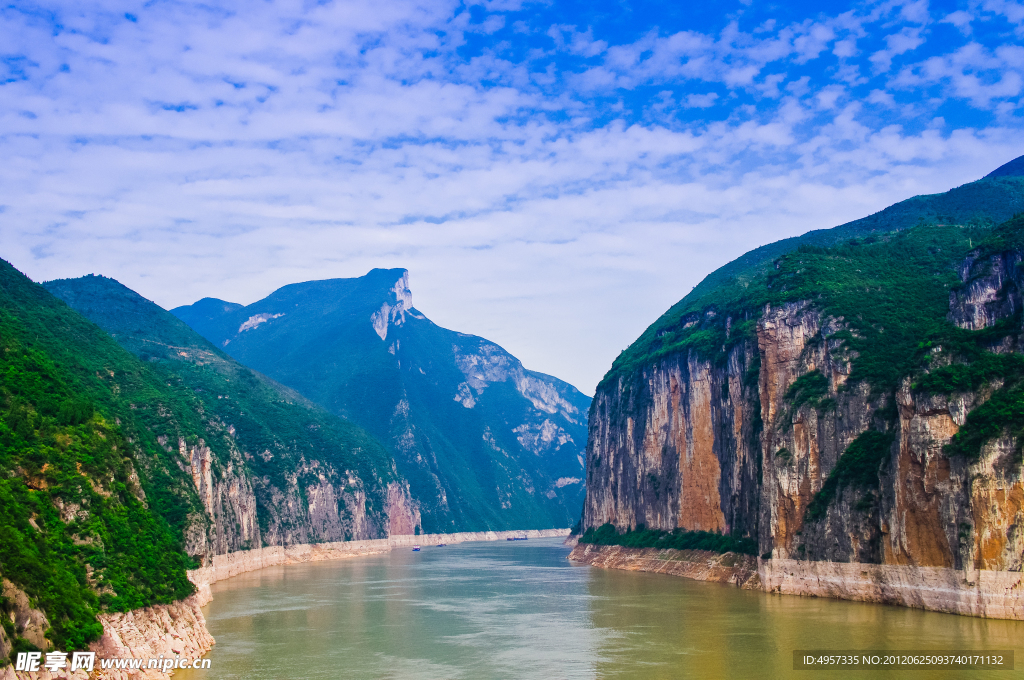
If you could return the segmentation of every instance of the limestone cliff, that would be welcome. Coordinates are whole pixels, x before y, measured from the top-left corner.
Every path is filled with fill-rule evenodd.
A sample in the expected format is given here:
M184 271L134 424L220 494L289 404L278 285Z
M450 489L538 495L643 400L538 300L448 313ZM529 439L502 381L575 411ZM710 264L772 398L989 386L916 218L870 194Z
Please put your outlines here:
M201 440L197 446L189 446L180 438L179 450L206 510L206 517L195 517L186 534L188 552L208 563L214 556L266 546L286 546L312 543L383 538L391 534L411 534L420 523L418 509L409 496L407 483L391 481L382 495L383 507L374 512L363 481L352 471L339 471L327 461L302 459L282 477L285 484L277 484L269 476L257 477L245 463L245 453L232 446L228 465L214 465L209 448Z
M715 531L756 539L759 554L789 566L788 576L765 566L765 582L780 591L896 602L963 613L1019 618L1020 572L1024 564L1024 480L1019 423L1013 418L1023 393L1020 348L1024 249L1018 244L1024 225L1018 220L995 229L916 228L900 235L782 256L768 274L730 299L704 298L703 307L659 322L645 335L646 357L626 356L600 385L590 413L584 530L609 523L624 531L642 525L653 529ZM846 571L823 577L815 565L824 562L905 567L907 572L863 571L900 582L907 593L888 599L886 587L828 585ZM928 587L929 579L951 583L946 604L907 592ZM1006 589L1004 604L1000 593L962 594L981 581ZM925 291L907 296L903 275ZM941 570L921 579L915 587L915 569Z

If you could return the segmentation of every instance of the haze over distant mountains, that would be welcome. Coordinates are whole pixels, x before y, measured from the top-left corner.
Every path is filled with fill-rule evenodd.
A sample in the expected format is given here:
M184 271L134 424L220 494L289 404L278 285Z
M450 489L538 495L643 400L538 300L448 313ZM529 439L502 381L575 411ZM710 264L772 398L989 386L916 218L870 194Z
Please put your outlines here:
M569 526L578 519L583 497L583 452L586 441L589 398L558 378L526 370L515 357L483 338L440 328L414 308L405 269L375 270L360 278L305 282L286 286L248 307L210 298L171 311L230 356L290 387L337 414L366 428L390 448L420 507L424 532Z

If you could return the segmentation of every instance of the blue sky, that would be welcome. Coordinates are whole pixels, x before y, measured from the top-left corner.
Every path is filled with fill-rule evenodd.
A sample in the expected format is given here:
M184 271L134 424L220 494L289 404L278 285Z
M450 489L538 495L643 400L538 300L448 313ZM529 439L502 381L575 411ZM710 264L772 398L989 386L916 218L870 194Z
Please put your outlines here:
M13 2L0 11L0 256L38 280L96 272L112 276L168 308L210 295L248 304L287 282L359 275L374 267L407 267L417 307L441 325L498 341L531 367L569 380L589 394L618 352L710 271L757 245L858 218L914 194L937 192L973 180L1023 152L1021 92L1024 87L1024 5L1011 1L816 3L523 2L508 0L475 3L353 0L349 2Z

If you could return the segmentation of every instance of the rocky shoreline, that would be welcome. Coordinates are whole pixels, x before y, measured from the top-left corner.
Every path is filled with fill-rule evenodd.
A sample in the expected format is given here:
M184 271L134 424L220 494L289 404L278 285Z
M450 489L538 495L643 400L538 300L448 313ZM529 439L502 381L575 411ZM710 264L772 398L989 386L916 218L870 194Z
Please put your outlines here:
M948 568L774 559L760 561L759 571L764 589L771 593L823 597L895 605L961 615L998 619L1024 620L1024 573L992 570L957 570Z
M580 543L572 551L567 559L597 567L666 574L702 581L725 583L730 583L747 590L762 590L756 557L735 553L721 554L709 551L644 548L640 549L621 546L603 546Z
M567 559L598 567L668 574L701 581L733 583L743 588L777 594L819 597L895 605L961 615L998 619L1024 620L1024 572L984 570L961 571L947 568L777 559L767 560L733 553L719 554L707 551L642 549L586 544L577 544Z
M207 628L201 608L212 600L211 583L266 567L387 553L394 548L443 543L451 544L476 541L496 541L514 537L542 538L569 536L570 529L561 529L414 535L398 535L385 539L270 547L215 556L211 566L189 571L189 579L197 586L197 592L184 600L168 605L156 605L123 613L101 614L99 618L104 628L104 635L89 647L100 658L183 658L194 659L204 656L216 642ZM15 671L10 665L0 670L0 680L167 680L171 674L153 670L101 670L97 667L93 673L41 670L37 672Z

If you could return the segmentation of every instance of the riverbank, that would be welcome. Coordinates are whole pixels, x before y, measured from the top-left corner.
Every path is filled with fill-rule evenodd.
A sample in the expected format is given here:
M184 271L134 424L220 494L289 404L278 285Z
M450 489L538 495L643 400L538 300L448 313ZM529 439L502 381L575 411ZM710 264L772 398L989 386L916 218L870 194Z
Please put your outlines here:
M1024 573L986 570L960 571L946 568L788 560L765 560L733 553L718 554L713 552L646 549L578 544L571 552L568 559L596 567L669 574L700 581L735 583L747 589L763 590L768 593L840 599L893 605L961 615L995 619L1024 620Z
M759 570L764 589L771 593L833 598L894 605L983 618L1024 620L1024 572L973 570L961 571L947 568L787 560L761 560Z
M758 569L758 560L752 556L735 553L721 554L709 551L644 548L630 548L615 545L607 546L578 543L567 559L602 568L669 574L700 581L731 583L745 589L762 590Z

